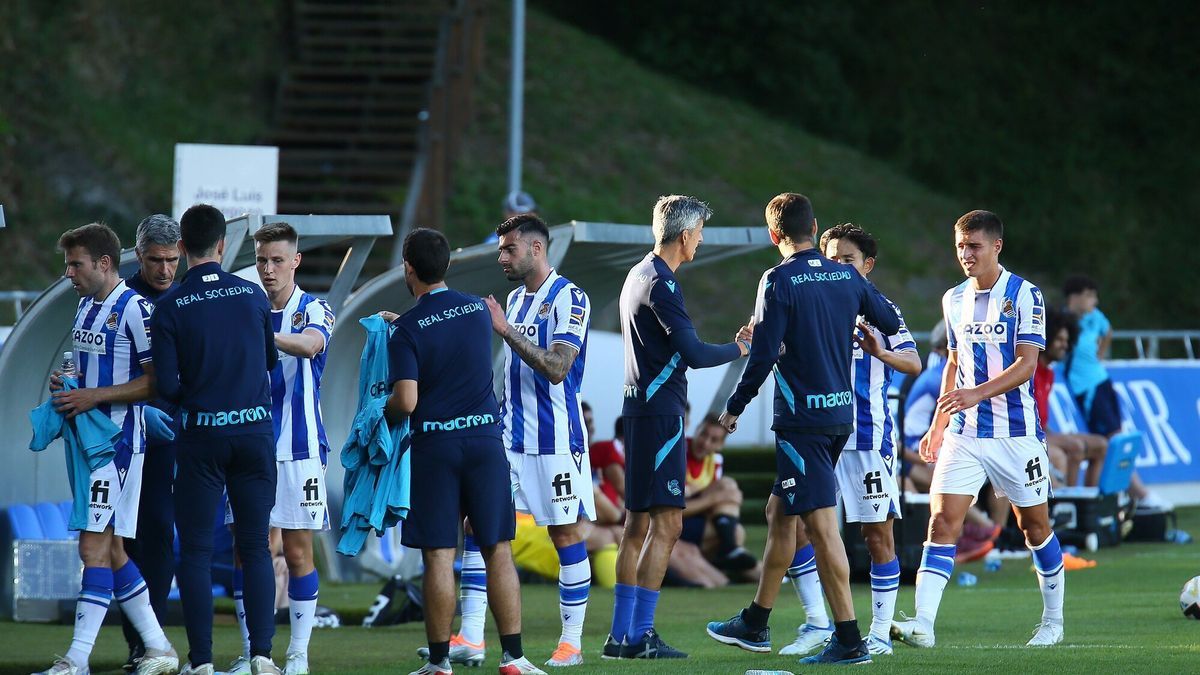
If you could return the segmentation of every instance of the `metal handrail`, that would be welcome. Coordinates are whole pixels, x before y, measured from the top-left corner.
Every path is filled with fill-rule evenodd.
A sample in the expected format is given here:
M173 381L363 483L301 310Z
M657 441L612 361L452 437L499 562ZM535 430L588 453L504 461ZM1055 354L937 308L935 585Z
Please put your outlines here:
M1200 330L1138 330L1113 330L1113 343L1127 342L1133 345L1138 360L1148 360L1171 357L1160 357L1160 346L1165 343L1177 342L1182 345L1186 360L1197 360L1197 350L1196 345L1200 343ZM931 334L927 331L911 332L915 340L928 346Z
M0 303L12 303L14 309L15 319L19 320L24 312L26 304L31 302L41 295L42 291L22 290L8 290L6 291L0 291Z

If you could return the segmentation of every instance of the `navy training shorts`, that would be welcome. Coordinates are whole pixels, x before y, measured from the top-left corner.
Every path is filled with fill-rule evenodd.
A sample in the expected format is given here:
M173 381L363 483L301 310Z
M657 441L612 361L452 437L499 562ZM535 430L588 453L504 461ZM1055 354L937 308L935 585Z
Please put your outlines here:
M654 507L669 507L684 508L684 492L686 468L686 445L682 416L632 416L624 418L626 465L626 507L632 512L645 512Z
M480 546L486 547L515 538L515 513L508 461L501 440L493 436L458 436L447 438L426 435L412 439L410 464L411 474L410 511L402 526L402 544L419 549L457 547L463 516L469 518L475 539Z
M793 432L785 430L776 430L776 455L777 477L771 493L783 498L786 515L800 515L817 509L836 506L838 486L835 471L836 462L848 438L848 434L835 435Z

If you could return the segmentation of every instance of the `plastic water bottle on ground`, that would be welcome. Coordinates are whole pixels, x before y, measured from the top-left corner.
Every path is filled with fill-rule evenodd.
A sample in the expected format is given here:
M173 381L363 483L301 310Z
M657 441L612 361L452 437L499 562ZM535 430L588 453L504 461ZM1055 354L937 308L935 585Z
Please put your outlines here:
M957 578L957 585L967 587L975 586L978 580L976 576L967 572L960 572Z
M762 670L754 669L745 671L745 675L795 675L791 671L779 670Z

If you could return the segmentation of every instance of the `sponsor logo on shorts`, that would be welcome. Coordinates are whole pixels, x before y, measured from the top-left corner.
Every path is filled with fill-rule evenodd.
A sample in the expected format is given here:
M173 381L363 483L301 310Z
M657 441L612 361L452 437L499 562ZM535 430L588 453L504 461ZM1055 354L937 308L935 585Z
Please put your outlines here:
M792 488L796 486L796 480L793 478L788 478L781 482L781 489L785 489Z
M887 499L891 497L883 490L882 475L880 471L872 471L865 474L863 482L866 492L862 497L863 501ZM875 505L875 510L878 511L878 505Z
M786 497L790 505L794 503L795 496L795 493L787 493Z
M551 503L569 502L578 500L578 496L573 493L571 476L567 473L558 473L552 481L551 485L554 490L555 496L551 499ZM564 513L568 512L569 506L563 504Z
M639 395L639 388L635 385L624 385L624 398L637 398Z
M679 496L683 494L678 481L679 480L673 479L668 482L667 488L670 493L675 496Z
M438 421L432 420L423 422L422 429L423 432L441 431L450 431L471 428L496 423L495 417L489 413L482 415L476 415L462 416L447 420Z
M1040 458L1033 458L1026 463L1025 470L1028 480L1025 484L1025 487L1031 487L1047 480L1043 473ZM1040 487L1037 492L1040 494Z
M107 504L110 492L110 481L99 479L93 482L90 489L91 501L93 505L100 504Z

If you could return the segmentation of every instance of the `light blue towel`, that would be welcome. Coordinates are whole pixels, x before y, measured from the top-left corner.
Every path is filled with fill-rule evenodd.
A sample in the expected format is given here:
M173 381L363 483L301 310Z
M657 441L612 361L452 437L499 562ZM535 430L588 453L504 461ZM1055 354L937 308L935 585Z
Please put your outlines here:
M341 451L341 461L345 469L343 514L340 525L342 535L336 551L344 555L358 555L371 531L381 535L385 529L394 526L407 516L410 501L409 429L407 419L396 430L390 428L384 416L388 367L387 352L388 324L382 317L372 316L359 320L367 331L367 339L360 362L359 407L349 436Z
M68 420L54 408L52 397L28 413L33 431L29 447L34 452L41 452L56 438L63 436L67 470L73 497L72 510L68 525L71 530L82 530L86 528L88 513L90 477L92 472L112 462L115 455L115 445L121 437L121 430L106 416L94 409ZM62 377L64 389L77 389L79 384L73 377Z

